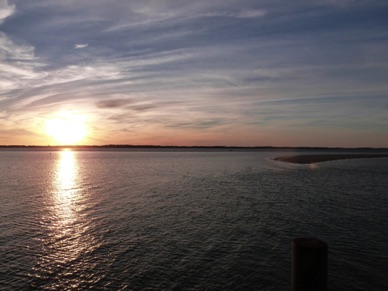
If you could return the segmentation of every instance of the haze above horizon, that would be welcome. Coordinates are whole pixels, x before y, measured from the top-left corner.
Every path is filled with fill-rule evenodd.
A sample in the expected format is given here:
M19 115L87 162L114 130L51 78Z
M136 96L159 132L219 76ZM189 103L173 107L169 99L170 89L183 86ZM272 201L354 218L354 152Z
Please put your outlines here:
M347 148L362 147L388 148L388 84L386 78L388 74L388 2L380 1L323 0L303 1L270 0L158 1L154 0L136 1L103 0L65 1L54 0L22 1L0 0L0 145L61 145L147 144L187 146L272 146L343 147Z

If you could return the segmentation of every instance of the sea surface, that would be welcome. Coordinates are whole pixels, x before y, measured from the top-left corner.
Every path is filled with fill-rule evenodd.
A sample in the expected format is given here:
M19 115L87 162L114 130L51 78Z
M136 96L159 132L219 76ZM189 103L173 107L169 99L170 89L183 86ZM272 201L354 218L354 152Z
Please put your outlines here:
M284 151L71 151L0 151L0 290L285 290L291 290L291 241L298 237L317 237L329 245L329 290L388 290L388 158L333 161L311 165L302 165L273 161L274 157L295 153Z

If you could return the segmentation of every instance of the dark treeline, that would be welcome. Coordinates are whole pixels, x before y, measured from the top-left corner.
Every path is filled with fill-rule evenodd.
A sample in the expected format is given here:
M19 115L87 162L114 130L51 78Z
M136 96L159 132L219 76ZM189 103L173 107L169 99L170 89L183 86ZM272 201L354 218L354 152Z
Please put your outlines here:
M329 147L292 147L286 146L282 147L266 146L255 146L251 147L235 146L185 146L163 145L141 145L119 144L109 144L105 145L58 145L54 146L20 145L0 145L0 149L9 149L32 150L43 150L52 151L66 149L81 150L126 149L194 149L225 150L285 150L306 151L304 150L313 151L355 151L359 152L372 151L374 152L379 151L388 151L388 148L359 147L357 148Z

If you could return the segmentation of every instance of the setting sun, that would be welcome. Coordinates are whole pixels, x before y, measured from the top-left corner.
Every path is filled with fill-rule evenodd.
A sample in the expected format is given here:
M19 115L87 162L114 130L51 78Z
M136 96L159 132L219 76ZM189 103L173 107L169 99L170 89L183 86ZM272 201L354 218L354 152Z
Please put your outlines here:
M80 115L75 114L68 112L61 112L51 119L47 120L46 125L46 130L47 134L51 137L58 143L64 145L72 145L80 143L86 137L88 133L87 128L85 124L85 117Z

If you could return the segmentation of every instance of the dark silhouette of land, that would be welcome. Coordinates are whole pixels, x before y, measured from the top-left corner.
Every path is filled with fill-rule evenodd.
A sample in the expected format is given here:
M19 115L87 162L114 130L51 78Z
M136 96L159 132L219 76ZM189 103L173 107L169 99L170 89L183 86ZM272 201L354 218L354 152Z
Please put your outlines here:
M307 155L303 155L287 156L274 158L274 160L278 161L294 163L303 164L309 164L329 161L338 160L348 159L371 158L380 158L384 157L387 158L388 154L363 154L359 153L361 154L321 154Z
M374 153L381 152L388 154L388 148L381 148L365 147L353 148L331 147L290 147L286 146L282 147L266 146L255 146L251 147L237 146L185 146L163 145L141 145L119 144L109 144L105 145L57 145L53 146L47 145L48 146L32 145L0 145L0 150L14 149L15 150L30 150L53 151L66 149L79 150L79 151L86 150L113 150L117 149L121 150L142 149L178 149L207 150L205 149L214 150L226 150L230 151L237 150L270 150L299 151L340 152L363 152L367 153L374 152Z
M248 147L226 146L177 146L151 145L135 145L109 144L107 145L67 145L47 146L25 145L0 145L0 150L24 150L47 151L59 151L65 149L69 149L77 151L94 151L125 150L131 151L142 150L206 150L223 151L246 150L257 150L274 149L274 147L267 146L255 147Z
M47 150L52 151L65 149L82 150L93 150L116 149L196 149L233 150L274 150L313 151L333 151L340 152L344 151L349 152L386 152L388 155L388 148L381 148L365 147L353 148L331 147L290 147L286 146L282 147L266 146L255 146L251 147L237 146L185 146L163 145L141 145L119 144L109 144L105 145L57 145L53 146L47 145L48 146L32 145L0 145L0 150L3 149L40 150Z

